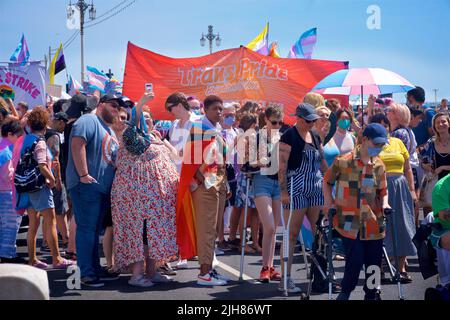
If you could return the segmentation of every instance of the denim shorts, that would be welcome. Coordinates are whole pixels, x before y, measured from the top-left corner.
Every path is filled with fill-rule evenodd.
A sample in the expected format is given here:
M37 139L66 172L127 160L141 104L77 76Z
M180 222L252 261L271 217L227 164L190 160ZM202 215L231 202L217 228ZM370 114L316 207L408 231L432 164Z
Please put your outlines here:
M29 208L33 209L38 212L51 208L55 208L52 190L50 189L46 186L43 187L43 188L38 191L30 193L28 193L29 199Z
M280 200L280 189L278 180L272 179L265 175L258 174L254 176L253 181L254 197L266 196L272 198L276 200Z

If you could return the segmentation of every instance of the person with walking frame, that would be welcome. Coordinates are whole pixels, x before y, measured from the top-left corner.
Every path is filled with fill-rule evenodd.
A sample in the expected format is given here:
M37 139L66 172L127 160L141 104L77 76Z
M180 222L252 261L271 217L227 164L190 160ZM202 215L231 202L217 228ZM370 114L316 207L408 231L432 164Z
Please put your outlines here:
M286 131L281 137L279 147L279 169L278 176L281 193L281 201L285 209L293 209L284 211L284 221L289 221L290 210L292 213L290 223L288 223L289 231L288 261L286 271L282 263L282 273L286 272L287 276L287 292L292 293L300 293L301 289L295 285L291 277L291 272L292 262L295 244L301 228L305 214L309 220L314 233L315 233L316 223L323 205L324 200L322 191L323 175L327 168L326 162L324 157L322 144L318 135L312 131L314 124L319 118L313 106L307 103L301 103L296 109L296 113L297 121L296 125ZM282 281L278 290L285 291L284 285Z
M385 166L378 156L384 145L388 143L387 131L383 126L377 123L371 123L364 129L361 144L357 146L353 152L337 158L325 174L323 189L325 202L324 208L336 208L336 214L333 219L334 228L344 237L345 245L347 250L344 277L341 283L342 289L336 300L348 300L358 281L361 268L364 263L366 281L364 288L366 300L375 300L380 299L379 288L368 286L367 281L369 276L368 269L371 266L381 267L383 240L385 236L385 223L383 211L390 208L388 201L387 184ZM333 199L333 189L335 185L335 199Z

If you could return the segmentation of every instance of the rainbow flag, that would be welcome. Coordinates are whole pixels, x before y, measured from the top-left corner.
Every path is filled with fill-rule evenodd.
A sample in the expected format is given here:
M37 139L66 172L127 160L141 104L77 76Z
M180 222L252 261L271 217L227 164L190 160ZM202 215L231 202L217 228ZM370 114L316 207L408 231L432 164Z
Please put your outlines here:
M269 53L269 44L268 40L269 28L269 23L267 23L265 27L261 33L248 44L247 43L246 47L263 55L268 55Z
M298 41L293 45L288 55L288 58L300 58L311 59L313 51L317 41L317 28L312 28L302 34Z
M20 42L18 46L13 54L10 58L10 61L19 63L20 62L22 67L23 66L28 62L30 55L28 48L27 43L25 39L24 34L22 34L22 37Z
M268 55L272 57L280 58L281 57L278 52L278 43L276 42L272 42L269 47L269 53Z
M105 90L106 84L109 80L109 79L106 75L95 68L94 67L86 66L87 72L87 76L89 87L93 89L94 90L98 90L103 93L105 93Z
M194 123L191 129L189 138L186 145L183 164L182 164L176 209L177 243L179 249L179 253L182 259L188 259L197 255L197 240L195 224L195 212L191 194L190 187L196 172L201 167L201 163L205 154L210 145L216 141L215 136L210 134L210 129L201 120ZM197 159L196 155L200 155L202 160Z
M50 84L54 84L54 76L66 68L66 66L63 51L63 47L62 43L61 43L56 53L51 62L49 70L49 76Z

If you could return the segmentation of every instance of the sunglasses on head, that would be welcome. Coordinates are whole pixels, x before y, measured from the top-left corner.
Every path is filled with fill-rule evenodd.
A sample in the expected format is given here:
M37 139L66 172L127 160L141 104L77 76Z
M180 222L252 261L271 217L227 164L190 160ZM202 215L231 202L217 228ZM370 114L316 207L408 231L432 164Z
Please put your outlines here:
M283 121L270 121L271 124L275 126L276 125L280 125L280 127L283 123Z

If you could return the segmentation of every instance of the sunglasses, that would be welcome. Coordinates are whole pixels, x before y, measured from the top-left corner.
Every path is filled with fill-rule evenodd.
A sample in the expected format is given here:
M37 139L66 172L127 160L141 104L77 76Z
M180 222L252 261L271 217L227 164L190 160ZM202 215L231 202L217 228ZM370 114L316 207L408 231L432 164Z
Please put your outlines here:
M120 120L125 121L127 120L127 117L125 116L120 116Z
M318 119L313 120L309 120L303 119L307 124L315 123L317 120Z
M280 125L280 127L283 123L283 121L270 121L270 122L273 126L278 125Z

